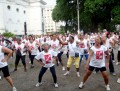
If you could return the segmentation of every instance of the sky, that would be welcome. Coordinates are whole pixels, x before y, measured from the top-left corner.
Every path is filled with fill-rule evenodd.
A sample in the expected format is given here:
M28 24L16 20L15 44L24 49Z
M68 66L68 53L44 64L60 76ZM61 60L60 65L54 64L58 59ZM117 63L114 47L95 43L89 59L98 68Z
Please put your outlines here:
M48 4L46 5L55 5L56 1L57 0L42 0L44 1Z

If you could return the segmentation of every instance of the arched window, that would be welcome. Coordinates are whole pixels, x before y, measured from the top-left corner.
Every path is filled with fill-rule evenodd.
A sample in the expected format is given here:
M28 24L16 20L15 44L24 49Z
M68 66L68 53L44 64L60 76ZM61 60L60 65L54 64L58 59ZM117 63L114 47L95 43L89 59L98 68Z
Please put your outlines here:
M19 9L17 7L16 11L19 12Z
M26 13L25 9L24 11L23 11L25 15Z
M11 9L10 5L8 5L7 8L9 11Z

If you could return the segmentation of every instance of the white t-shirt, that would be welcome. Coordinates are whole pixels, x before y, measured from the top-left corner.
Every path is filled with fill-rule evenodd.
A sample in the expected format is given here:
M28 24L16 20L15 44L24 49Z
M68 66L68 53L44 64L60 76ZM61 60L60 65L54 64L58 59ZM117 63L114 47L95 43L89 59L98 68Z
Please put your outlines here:
M69 53L70 56L75 57L75 53L79 53L79 47L77 47L76 42L75 40L72 44L70 42L68 43Z
M84 55L84 50L88 49L87 44L87 40L85 39L81 41L82 40L78 40L79 43L80 41L79 50L80 55Z
M43 51L38 54L35 58L35 59L40 60L38 59L42 59L42 62L46 65L44 67L48 68L54 66L54 63L52 63L53 61L53 55L54 57L57 56L57 53L52 50L49 50L48 53L46 53Z
M50 49L58 53L59 53L60 43L59 45L59 40L55 40L55 41L52 40L48 43L52 46L51 47Z
M89 64L91 66L101 68L101 67L105 67L105 51L107 51L107 48L105 46L101 45L102 46L98 49L94 47L96 46L92 46L91 49L93 52L93 54Z
M0 68L2 68L8 65L7 62L1 62L4 58L4 53L2 51L2 46L0 44Z
M37 55L38 51L38 46L37 48L36 42L32 42L34 43L29 43L28 46L31 50L31 55Z
M22 56L26 55L25 48L25 44L21 43L23 44L18 45L18 43L15 44L15 49L18 50L19 48Z

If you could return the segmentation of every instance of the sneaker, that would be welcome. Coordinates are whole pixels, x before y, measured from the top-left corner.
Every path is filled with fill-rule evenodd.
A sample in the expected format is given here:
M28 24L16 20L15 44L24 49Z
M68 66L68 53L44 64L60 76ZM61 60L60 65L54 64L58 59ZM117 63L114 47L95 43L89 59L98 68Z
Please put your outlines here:
M31 68L34 68L34 65L31 65Z
M31 61L29 61L29 64L31 64Z
M118 78L117 83L120 83L120 78Z
M62 70L65 71L65 67L63 67Z
M13 91L17 91L16 87L13 87Z
M0 81L2 79L1 75L0 77Z
M114 72L111 74L114 76L116 76L116 73Z
M82 89L84 85L82 81L79 86L80 89Z
M116 65L120 65L120 62L117 62Z
M56 83L54 84L55 88L58 88L58 84Z
M36 87L38 87L43 84L38 82L36 85Z
M114 62L115 64L115 60L111 60Z
M110 91L110 86L108 85L106 85L106 90L109 91Z
M77 77L80 77L80 75L78 71L77 73Z
M64 75L65 76L69 75L70 74L68 70Z

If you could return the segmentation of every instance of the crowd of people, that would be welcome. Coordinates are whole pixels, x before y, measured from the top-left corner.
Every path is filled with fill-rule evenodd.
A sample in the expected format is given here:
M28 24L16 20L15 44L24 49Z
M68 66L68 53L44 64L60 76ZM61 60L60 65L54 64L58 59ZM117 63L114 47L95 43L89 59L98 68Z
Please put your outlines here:
M16 37L7 39L3 36L0 37L0 70L2 71L5 78L9 83L13 89L13 91L17 91L16 87L14 85L9 73L9 70L7 62L10 58L14 56L13 54L15 54L15 66L14 71L17 71L18 65L20 60L21 60L24 67L24 71L26 72L27 71L26 62L26 56L28 53L31 65L31 69L35 67L34 62L36 59L38 62L42 67L38 76L38 82L35 87L39 87L42 83L42 78L47 69L50 69L54 82L54 86L57 88L59 86L57 82L57 77L56 73L55 66L61 64L63 72L65 69L66 71L64 75L64 76L69 75L70 75L70 70L72 63L75 65L76 71L76 76L80 78L80 67L84 56L86 61L85 70L85 74L83 78L83 81L80 83L79 88L82 89L89 76L93 73L91 72L97 73L100 71L104 80L106 88L107 91L109 91L110 90L109 81L108 75L106 71L106 65L107 67L108 65L110 74L115 75L116 75L115 69L113 63L115 62L114 53L114 47L115 49L117 45L118 46L118 50L116 66L120 64L120 33L109 32L105 32L101 33L96 33L86 34L88 33L82 34L84 33L76 34L66 34L64 35L60 34L46 35L36 36L32 35L26 36ZM66 68L64 63L62 60L62 55L65 54L68 58ZM120 83L120 73L117 82ZM0 78L1 80L1 75Z

